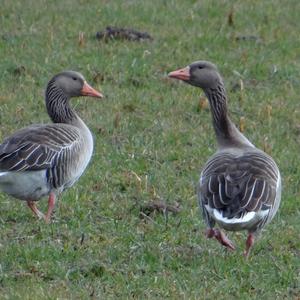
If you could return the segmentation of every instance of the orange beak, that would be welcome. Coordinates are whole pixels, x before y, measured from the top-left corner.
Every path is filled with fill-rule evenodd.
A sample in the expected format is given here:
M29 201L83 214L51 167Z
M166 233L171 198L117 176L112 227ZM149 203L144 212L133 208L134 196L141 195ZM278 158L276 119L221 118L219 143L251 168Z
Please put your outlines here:
M81 90L81 95L83 96L87 96L94 97L103 98L103 97L102 93L99 92L93 88L85 81L83 86Z
M177 70L169 73L168 75L169 77L185 81L188 81L190 78L190 69L188 65L187 67L180 69Z

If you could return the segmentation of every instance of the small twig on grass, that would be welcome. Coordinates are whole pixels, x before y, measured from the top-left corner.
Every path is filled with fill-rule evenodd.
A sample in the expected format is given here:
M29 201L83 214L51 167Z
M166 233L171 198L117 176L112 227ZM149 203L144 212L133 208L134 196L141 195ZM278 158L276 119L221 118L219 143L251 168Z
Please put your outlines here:
M153 212L156 211L164 214L165 216L167 212L171 212L175 214L179 213L180 211L179 203L176 202L176 205L169 205L164 202L160 201L152 201L141 207L141 210L144 214L149 215Z
M86 234L82 233L80 241L80 245L83 245L85 237L85 235Z
M262 43L262 39L258 36L252 35L239 35L235 37L235 40L238 41L250 41L258 43Z
M97 32L96 34L96 38L100 40L108 41L109 40L116 40L116 39L120 40L139 41L147 40L151 40L153 39L150 35L150 34L146 32L141 32L133 29L127 28L123 28L109 26L105 28L105 30Z
M142 212L140 212L140 216L145 217L143 218L147 219L153 223L157 225L160 225L158 223L154 221L151 217Z

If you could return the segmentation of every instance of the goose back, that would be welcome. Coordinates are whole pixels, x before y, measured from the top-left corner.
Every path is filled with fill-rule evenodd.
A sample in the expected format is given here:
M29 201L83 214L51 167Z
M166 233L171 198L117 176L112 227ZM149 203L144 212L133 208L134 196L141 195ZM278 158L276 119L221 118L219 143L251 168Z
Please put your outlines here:
M244 151L241 149L229 151L220 151L208 160L201 174L198 188L199 202L201 208L206 222L210 227L216 222L224 228L228 230L236 230L247 229L251 231L256 231L261 229L266 223L270 222L277 210L280 196L281 183L280 174L276 164L270 156L258 149L248 147Z

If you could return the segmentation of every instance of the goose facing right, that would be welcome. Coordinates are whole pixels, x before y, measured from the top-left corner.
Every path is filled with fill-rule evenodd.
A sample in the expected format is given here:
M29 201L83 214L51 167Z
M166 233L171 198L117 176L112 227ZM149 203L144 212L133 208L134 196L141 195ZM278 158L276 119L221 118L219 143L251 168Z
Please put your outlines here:
M206 236L210 238L216 238L221 244L234 251L235 247L222 231L214 228L216 223L222 228L229 231L247 230L248 234L244 255L248 257L255 238L261 231L264 226L272 220L278 209L281 197L281 179L279 170L273 159L268 155L254 146L236 127L230 119L227 112L227 98L223 81L215 65L206 61L197 61L184 68L169 73L169 77L181 80L191 85L202 88L209 101L212 115L213 126L217 140L218 150L206 163L202 171L197 189L199 203L207 227Z
M30 208L37 217L45 219L48 224L55 205L56 196L66 189L73 185L82 174L87 166L91 158L93 150L93 140L92 135L89 129L75 111L70 107L69 102L71 97L86 96L102 98L102 94L91 87L80 73L72 71L64 71L54 76L49 82L46 89L45 100L48 113L53 123L47 124L36 124L19 130L12 135L6 138L0 146L0 190L18 199L25 200ZM46 215L39 211L36 205L36 201L45 196L48 196L48 209Z

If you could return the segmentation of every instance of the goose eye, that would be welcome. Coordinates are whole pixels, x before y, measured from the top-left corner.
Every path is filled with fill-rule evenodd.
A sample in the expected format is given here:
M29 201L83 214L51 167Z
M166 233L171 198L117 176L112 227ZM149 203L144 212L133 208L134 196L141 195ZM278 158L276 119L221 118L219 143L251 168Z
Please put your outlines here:
M203 66L200 66L199 64L198 69L203 69Z
M78 79L75 77L71 78L75 81Z

